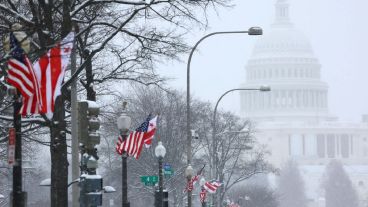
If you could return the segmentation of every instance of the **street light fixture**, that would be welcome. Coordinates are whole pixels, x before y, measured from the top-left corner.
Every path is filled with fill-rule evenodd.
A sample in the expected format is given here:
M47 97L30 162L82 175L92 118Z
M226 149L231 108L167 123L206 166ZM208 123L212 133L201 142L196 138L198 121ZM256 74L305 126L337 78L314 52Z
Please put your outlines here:
M51 178L47 178L43 180L42 180L39 185L40 186L46 187L50 187L51 185ZM79 177L78 179L76 179L73 181L69 183L68 182L68 187L69 187L73 184L80 182L80 181Z
M155 155L158 159L159 167L159 194L158 203L156 207L163 207L163 180L162 161L166 153L166 150L161 141L159 141L158 144L155 149Z
M191 165L188 165L186 169L185 170L185 175L187 178L191 178L193 176L194 172L194 170Z
M47 178L43 180L42 180L39 185L39 186L46 187L50 187L51 185L51 178ZM116 189L114 187L110 186L105 186L102 188L104 193L111 193L116 192ZM69 187L74 184L80 182L80 178L76 179L68 184L68 188Z
M271 90L270 86L269 86L264 85L257 88L238 88L229 90L222 94L218 100L217 101L214 110L212 124L212 138L213 142L212 147L213 154L212 159L212 173L213 179L217 179L217 175L216 171L217 167L217 149L216 128L216 121L217 109L220 102L225 95L234 91L257 91L266 92L271 91Z
M110 186L105 186L103 187L104 193L112 193L116 192L116 189L114 187Z
M189 168L191 164L192 157L191 150L191 128L190 124L191 120L190 103L190 72L191 60L194 52L200 43L205 39L211 36L217 35L220 34L243 34L254 35L254 36L263 34L263 32L262 28L258 27L252 27L245 31L234 31L216 32L206 35L197 41L190 53L187 64L187 95L186 100L187 120L187 124L186 128L187 136L187 168ZM191 192L188 191L188 207L192 207L191 196ZM190 182L191 178L191 176L187 176L187 182Z
M129 130L131 125L131 119L126 113L126 108L127 102L123 102L123 110L122 114L118 117L117 122L117 126L120 132L121 137L123 142L124 142L129 134ZM122 207L128 207L131 205L128 201L127 190L128 190L127 183L127 155L125 151L123 149L122 158Z
M263 32L262 28L258 27L251 27L250 29L249 27L248 34L251 35L262 35L263 33Z

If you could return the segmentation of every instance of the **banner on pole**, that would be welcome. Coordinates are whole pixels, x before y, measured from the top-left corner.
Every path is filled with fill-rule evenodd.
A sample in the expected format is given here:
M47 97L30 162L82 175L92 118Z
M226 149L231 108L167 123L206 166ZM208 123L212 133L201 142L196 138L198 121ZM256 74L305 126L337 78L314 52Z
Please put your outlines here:
M9 128L9 134L8 151L8 163L9 165L13 165L15 161L15 148L16 136L16 132L15 128Z

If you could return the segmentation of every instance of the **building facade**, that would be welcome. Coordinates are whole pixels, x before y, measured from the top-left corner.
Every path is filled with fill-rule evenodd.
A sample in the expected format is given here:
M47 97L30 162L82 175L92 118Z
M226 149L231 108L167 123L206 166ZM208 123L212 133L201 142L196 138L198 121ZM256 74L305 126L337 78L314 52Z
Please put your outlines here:
M361 204L368 203L368 116L363 117L361 123L351 123L339 121L337 117L331 115L328 109L328 84L321 80L321 64L315 56L308 40L292 23L289 16L289 2L285 0L278 0L275 5L276 11L275 21L256 44L253 53L246 66L246 81L242 86L243 88L256 87L266 84L271 86L271 92L265 93L260 93L256 91L244 91L240 93L242 115L256 123L256 137L260 143L267 145L271 155L269 161L277 167L281 167L288 160L293 159L297 161L304 177L309 182L306 182L307 194L311 207L325 207L324 194L321 185L326 165L333 159L341 160L353 183L358 193Z

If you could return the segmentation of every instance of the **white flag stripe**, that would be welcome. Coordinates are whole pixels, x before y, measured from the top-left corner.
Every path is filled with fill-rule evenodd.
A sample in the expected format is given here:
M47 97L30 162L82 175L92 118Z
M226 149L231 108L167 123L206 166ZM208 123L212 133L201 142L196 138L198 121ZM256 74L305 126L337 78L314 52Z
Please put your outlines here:
M31 112L32 105L33 101L33 96L32 96L28 98L28 101L27 106L28 104L27 110L27 114Z
M134 156L137 160L139 153L139 149L143 148L142 147L142 146L144 139L143 140L144 134L142 133L141 132L137 143L136 150L136 152Z
M32 104L34 104L34 108L35 112L30 111L29 113L39 114L40 112L39 110L42 105L41 96L40 90L36 75L34 70L32 64L28 58L26 59L26 63L28 66L28 68L31 68L30 73L31 73L32 81L34 88L34 96L35 96L32 100ZM33 100L34 99L36 100Z
M143 142L143 136L144 134L143 133L139 133L138 139L134 139L136 140L134 152L138 152L138 149L141 147L141 143ZM135 157L137 157L136 155ZM136 154L137 156L137 153Z
M23 81L19 80L18 78L13 76L10 74L8 74L8 79L13 81L20 85L23 89L24 92L29 96L33 95L32 94L32 92L30 91L24 86Z
M127 143L124 150L129 153L131 152L132 147L133 143L132 145L133 140L132 137L134 136L135 132L132 134L131 133L129 137L128 135L128 138L126 143Z
M205 189L210 193L215 193L217 189L217 188L221 186L221 183L214 181L216 182L206 182L204 186Z
M132 135L130 138L130 148L129 153L132 154L133 154L134 151L135 153L136 145L136 141L137 139L135 138L139 138L139 132L136 132L133 137Z
M52 92L51 73L50 63L49 63L46 69L46 94L43 95L46 95L46 114L49 116L47 113L49 113L51 111L52 107ZM49 54L48 55L49 57Z
M22 71L25 75L29 75L30 74L28 69L27 66L26 64L25 66L25 64L21 62L16 59L12 59L10 63L9 62L9 67L13 66L14 68L22 70Z
M32 81L29 78L25 73L24 75L24 70L19 70L19 68L11 65L9 63L9 70L10 68L9 75L11 75L13 73L19 76L20 76L21 80L26 84L28 88L32 89L34 88L33 85Z

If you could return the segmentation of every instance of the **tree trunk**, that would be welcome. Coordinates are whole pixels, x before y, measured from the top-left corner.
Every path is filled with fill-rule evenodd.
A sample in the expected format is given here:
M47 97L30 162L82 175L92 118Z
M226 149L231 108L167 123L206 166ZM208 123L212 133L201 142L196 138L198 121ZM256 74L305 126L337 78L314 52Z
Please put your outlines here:
M224 173L220 174L219 181L221 183L223 183L221 187L219 189L218 196L219 194L218 198L219 196L218 204L219 202L219 206L222 206L223 201L224 202L225 191L224 187L225 189L224 178L224 174L222 174ZM223 172L223 168L222 171L220 172Z
M65 115L63 95L60 95L55 102L55 109L53 118L53 122L50 130L51 132L51 145L50 149L51 153L51 207L68 207L68 171L67 148L66 136L65 132L66 130Z
M56 98L55 105L55 109L53 118L53 122L51 125L51 145L50 149L51 153L51 207L68 207L68 170L67 149L66 132L65 111L64 96L64 92L62 89L61 95ZM64 37L70 32L72 28L72 24L70 14L70 8L71 4L70 0L63 0L63 18L61 32L61 36ZM54 1L48 1L50 5Z

